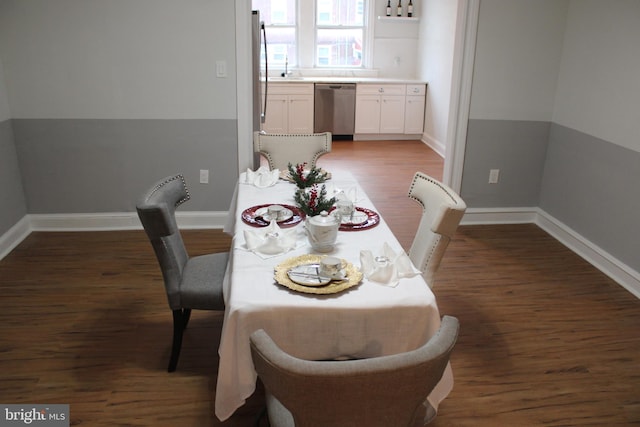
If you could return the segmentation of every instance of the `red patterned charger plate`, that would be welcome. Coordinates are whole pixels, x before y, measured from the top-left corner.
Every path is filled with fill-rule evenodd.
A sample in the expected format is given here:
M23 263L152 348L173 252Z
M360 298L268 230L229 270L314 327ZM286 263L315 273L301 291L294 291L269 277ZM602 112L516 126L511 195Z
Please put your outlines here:
M367 220L361 223L342 223L339 228L340 231L356 231L368 229L376 226L380 222L380 218L378 213L372 210L366 208L360 207L355 207L355 210L362 212L367 214Z
M255 214L258 210L269 207L274 204L264 204L262 205L257 205L244 210L241 215L242 220L247 224L256 227L263 227L268 225L271 223L261 216ZM304 213L297 207L284 204L279 204L283 207L292 211L293 216L285 220L277 222L280 227L291 227L301 222L305 217Z

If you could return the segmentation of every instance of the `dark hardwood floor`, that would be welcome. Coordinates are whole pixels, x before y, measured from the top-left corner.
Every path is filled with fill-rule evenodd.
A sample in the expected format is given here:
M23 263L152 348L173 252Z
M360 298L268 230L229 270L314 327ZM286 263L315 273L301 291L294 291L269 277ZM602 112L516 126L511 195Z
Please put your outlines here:
M250 427L262 405L261 389L232 418L221 424L213 414L219 340L223 314L195 311L185 337L177 372L166 373L171 341L172 322L157 262L142 230L91 232L34 232L0 263L0 403L70 403L72 426L158 426L195 427L218 426ZM640 301L534 225L461 226L444 259L434 287L441 313L457 316L461 323L460 336L451 360L455 379L454 390L442 404L433 426L621 426L640 425ZM319 165L331 171L342 167L352 170L406 249L411 242L420 210L405 196L413 173L419 169L439 179L443 162L420 142L336 142L332 153L320 159ZM231 239L219 230L185 230L184 238L191 255L227 250Z

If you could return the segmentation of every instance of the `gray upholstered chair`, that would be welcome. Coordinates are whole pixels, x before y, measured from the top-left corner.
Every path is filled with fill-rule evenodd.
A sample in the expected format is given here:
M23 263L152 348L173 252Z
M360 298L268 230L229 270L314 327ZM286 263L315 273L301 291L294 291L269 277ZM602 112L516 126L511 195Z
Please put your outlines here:
M422 271L423 276L428 285L432 288L434 284L435 275L449 243L453 237L466 210L466 203L449 187L421 172L417 172L414 177L409 190L408 197L414 200L422 206L423 211L417 231L408 254L415 267Z
M255 132L253 141L254 145L254 151L259 153L266 157L268 161L270 169L274 169L287 170L289 163L296 165L305 162L309 165L309 168L316 166L316 162L319 157L330 152L332 147L332 134L329 132L309 134L268 134L259 132Z
M193 257L189 257L176 222L175 209L190 198L183 175L175 175L160 180L149 189L137 203L138 215L151 242L162 272L169 305L173 312L173 342L168 371L175 372L180 352L183 334L188 323L192 309L223 311L225 309L222 291L222 284L228 262L228 253L217 253Z
M271 427L360 427L407 427L424 415L424 401L442 377L458 335L459 324L455 317L444 316L440 329L426 344L415 350L399 354L367 359L340 361L309 361L294 357L281 350L263 330L256 331L250 337L253 362L265 389L268 416Z

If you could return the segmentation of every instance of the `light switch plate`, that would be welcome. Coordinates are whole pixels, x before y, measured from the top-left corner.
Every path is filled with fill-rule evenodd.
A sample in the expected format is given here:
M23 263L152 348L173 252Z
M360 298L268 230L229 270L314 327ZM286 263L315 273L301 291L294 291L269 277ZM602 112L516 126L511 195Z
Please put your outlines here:
M220 60L216 61L216 76L220 78L226 78L227 76L227 64L225 60Z

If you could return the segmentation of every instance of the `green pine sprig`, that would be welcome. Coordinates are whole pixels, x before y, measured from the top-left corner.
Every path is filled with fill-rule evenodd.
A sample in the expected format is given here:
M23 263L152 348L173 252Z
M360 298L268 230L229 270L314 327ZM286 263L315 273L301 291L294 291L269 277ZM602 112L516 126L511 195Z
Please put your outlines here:
M307 162L296 164L295 168L290 162L288 165L289 175L298 188L307 188L317 184L325 182L328 178L328 173L318 168L314 167L307 171L304 170L307 165Z
M307 216L314 216L318 215L323 211L329 212L336 202L336 198L334 197L327 199L326 185L322 185L319 189L318 184L314 184L308 191L304 189L299 189L295 194L294 198L297 205Z

